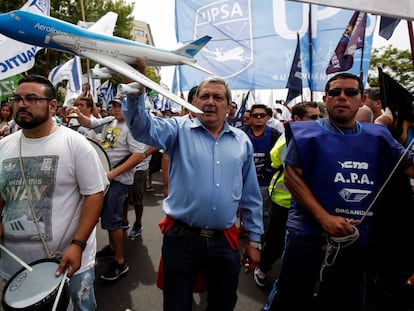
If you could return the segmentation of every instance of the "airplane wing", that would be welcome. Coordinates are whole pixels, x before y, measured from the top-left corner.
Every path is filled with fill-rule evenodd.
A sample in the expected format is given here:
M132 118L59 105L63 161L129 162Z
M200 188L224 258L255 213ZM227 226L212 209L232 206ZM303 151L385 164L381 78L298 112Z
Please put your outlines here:
M203 113L201 110L187 102L177 95L167 90L162 87L157 83L151 80L144 75L139 72L131 66L123 61L117 58L106 55L90 52L92 51L83 51L79 53L82 56L90 59L107 67L112 69L117 72L149 88L179 104L184 107L193 112L198 113Z

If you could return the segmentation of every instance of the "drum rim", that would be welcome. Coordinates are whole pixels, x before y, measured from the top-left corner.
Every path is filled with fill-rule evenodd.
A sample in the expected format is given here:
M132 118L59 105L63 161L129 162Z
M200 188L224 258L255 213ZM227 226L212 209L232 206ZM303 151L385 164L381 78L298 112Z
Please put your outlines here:
M90 138L86 137L87 140L91 142L98 147L102 151L106 158L108 163L109 169L110 171L112 168L111 162L108 155L102 146L96 141Z
M21 307L23 308L18 308L11 306L5 302L5 294L11 283L17 275L26 270L28 270L27 269L23 267L20 269L14 274L9 279L4 286L2 292L1 303L3 307L9 310L28 310L39 307L40 306L46 302L45 299L46 298L50 297L52 295L54 296L58 289L59 288L55 288L50 294L40 301L37 302L29 306ZM56 258L41 258L43 259L36 260L30 263L29 266L31 267L44 262L53 262L58 264L61 262ZM65 285L66 288L69 285Z

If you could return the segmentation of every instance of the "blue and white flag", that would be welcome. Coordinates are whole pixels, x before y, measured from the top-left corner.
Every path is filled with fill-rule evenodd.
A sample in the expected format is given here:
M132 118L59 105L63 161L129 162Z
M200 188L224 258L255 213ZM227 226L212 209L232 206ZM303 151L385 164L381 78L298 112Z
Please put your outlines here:
M114 98L114 89L112 85L112 84L109 83L109 80L106 80L106 81L102 83L98 94L98 101L101 106L106 108L108 107L108 103Z
M35 65L35 56L38 51L42 49L42 48L31 45L14 40L3 35L0 35L0 80L29 70ZM43 15L50 15L50 0L29 0L22 6L21 10Z
M177 41L186 44L204 35L209 35L213 38L196 56L197 64L217 75L226 79L231 89L235 90L264 89L285 89L297 43L297 33L300 33L301 47L310 47L301 50L302 68L304 88L309 87L313 91L323 91L326 83L330 77L325 71L337 44L354 11L342 9L282 0L263 1L241 0L194 0L175 0L175 13ZM189 66L179 66L179 90L186 91L203 80L208 75ZM364 45L363 65L364 77L366 77L369 67L376 16L368 14ZM359 75L362 54L360 49L354 53L354 63L349 72ZM309 60L312 55L312 64Z

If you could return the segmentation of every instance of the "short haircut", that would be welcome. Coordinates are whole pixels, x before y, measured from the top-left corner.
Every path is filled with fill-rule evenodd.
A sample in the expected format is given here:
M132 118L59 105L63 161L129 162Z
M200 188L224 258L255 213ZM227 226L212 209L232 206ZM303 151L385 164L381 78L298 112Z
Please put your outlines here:
M376 101L381 99L380 94L380 88L378 87L372 87L370 88L365 90L365 92L368 98L372 100Z
M266 105L262 104L253 104L250 109L251 113L252 112L256 109L264 109L267 115L268 113L267 109L268 107ZM269 115L272 116L272 115L273 114Z
M363 93L363 87L361 79L357 76L353 74L345 72L341 73L339 73L330 78L327 82L325 88L325 94L327 94L330 88L330 83L336 80L343 79L352 79L357 81L358 83L358 87L362 95Z
M220 84L224 86L226 90L226 94L227 104L230 105L232 101L232 94L230 89L226 81L223 79L219 77L215 76L210 76L212 77L208 77L202 81L199 85L197 89L196 94L198 96L200 88L205 84L207 83L211 83Z
M307 108L319 108L319 104L315 102L306 101L295 104L292 108L291 115L292 120L295 116L298 116L301 120L307 113Z
M40 75L39 75L31 74L33 75L29 75L22 78L18 81L18 85L22 84L23 83L28 83L32 82L41 84L45 86L45 96L51 99L56 99L57 95L56 90L51 82L46 78Z

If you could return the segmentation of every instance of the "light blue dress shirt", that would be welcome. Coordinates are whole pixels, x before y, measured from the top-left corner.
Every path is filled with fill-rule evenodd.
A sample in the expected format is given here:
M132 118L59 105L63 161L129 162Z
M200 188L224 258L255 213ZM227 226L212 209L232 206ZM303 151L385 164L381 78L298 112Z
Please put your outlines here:
M192 226L201 228L222 230L231 227L237 221L237 213L239 209L244 227L249 233L250 240L259 241L263 232L262 199L256 175L253 157L253 147L248 137L244 132L225 123L222 131L216 140L197 118L177 117L166 119L151 116L144 106L144 96L134 96L128 95L122 106L124 117L135 139L151 146L165 150L170 158L169 185L169 193L163 204L163 212L175 219L179 219Z

